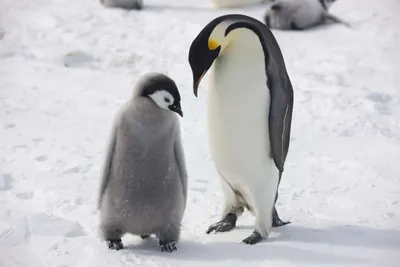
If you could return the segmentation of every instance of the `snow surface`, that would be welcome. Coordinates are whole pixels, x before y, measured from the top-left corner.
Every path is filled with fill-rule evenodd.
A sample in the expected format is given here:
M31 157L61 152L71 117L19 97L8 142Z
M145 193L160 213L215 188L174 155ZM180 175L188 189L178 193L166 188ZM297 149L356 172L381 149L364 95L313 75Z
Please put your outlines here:
M218 220L222 206L222 192L208 152L205 107L207 75L200 87L198 99L192 94L192 79L187 57L190 43L206 23L218 15L235 12L248 14L261 19L265 8L261 6L229 10L213 10L208 0L146 0L146 10L138 12L103 8L96 0L0 0L0 7L0 238L0 267L34 267L191 266L399 266L400 258L400 72L400 25L398 0L339 0L330 11L353 24L353 28L336 25L303 32L289 32L273 31L281 47L295 91L295 101L291 146L280 190L278 208L282 218L291 220L292 224L274 230L268 241L252 246L239 243L253 230L254 218L247 213L238 221L239 227L232 232L206 236L205 231L210 224ZM121 104L129 98L138 75L149 71L161 71L175 79L182 93L184 117L181 122L190 178L188 202L177 253L160 253L156 239L142 241L138 237L126 236L123 240L128 249L110 252L98 237L98 215L95 202L106 142L114 113Z

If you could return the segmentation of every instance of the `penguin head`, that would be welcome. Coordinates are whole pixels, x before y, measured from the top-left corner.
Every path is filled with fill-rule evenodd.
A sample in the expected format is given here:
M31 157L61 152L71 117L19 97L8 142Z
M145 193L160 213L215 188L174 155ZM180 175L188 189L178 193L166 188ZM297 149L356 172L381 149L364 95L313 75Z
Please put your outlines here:
M181 99L179 91L175 83L172 79L165 75L160 73L149 73L144 75L138 83L137 90L138 96L150 98L159 107L166 110L169 110L178 114L183 118L183 113L181 107Z
M204 76L217 58L224 53L231 42L239 38L239 34L233 30L240 28L255 29L253 28L258 26L256 24L260 22L248 16L240 14L228 14L216 18L210 22L204 27L193 41L190 47L188 58L190 66L192 70L193 78L193 91L196 97L197 97L198 88L201 81Z

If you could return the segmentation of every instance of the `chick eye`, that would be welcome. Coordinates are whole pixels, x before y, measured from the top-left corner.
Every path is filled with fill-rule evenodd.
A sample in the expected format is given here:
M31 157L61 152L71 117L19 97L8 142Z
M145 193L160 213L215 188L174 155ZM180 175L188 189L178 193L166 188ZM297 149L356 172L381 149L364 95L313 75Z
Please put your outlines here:
M169 99L165 97L164 99L166 103L169 103L171 101Z

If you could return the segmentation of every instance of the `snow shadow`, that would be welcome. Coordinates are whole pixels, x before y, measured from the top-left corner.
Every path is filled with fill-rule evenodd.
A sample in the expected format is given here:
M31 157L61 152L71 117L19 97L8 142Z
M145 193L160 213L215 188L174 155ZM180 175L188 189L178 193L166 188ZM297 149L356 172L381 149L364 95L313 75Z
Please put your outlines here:
M321 229L309 228L302 226L297 226L293 224L285 228L274 228L274 232L279 233L277 240L284 242L285 241L291 241L309 243L317 243L342 246L365 248L397 250L400 246L400 230L375 229L357 226L333 226Z
M217 261L236 260L249 261L280 260L291 262L297 262L319 264L330 264L334 263L338 264L351 263L364 263L364 260L356 257L337 255L331 252L322 252L311 249L306 249L290 246L285 246L285 243L274 244L266 242L251 246L252 245L241 244L239 239L236 243L221 242L203 243L186 240L182 240L177 246L178 250L172 253L163 253L159 251L158 242L154 239L134 245L127 245L124 253L129 254L134 253L135 255L148 256L158 256L176 260L193 261Z
M356 255L348 255L338 254L333 251L317 251L314 246L308 249L307 246L302 246L301 243L315 244L323 246L333 245L358 248L369 248L397 250L400 246L400 231L392 230L384 230L360 227L356 226L335 226L323 229L313 229L305 227L292 225L292 226L273 229L279 235L262 243L252 246L241 244L239 239L235 242L220 242L220 241L205 243L182 239L177 246L178 251L171 253L160 253L158 245L158 241L155 237L135 244L127 244L123 253L127 255L132 254L146 256L156 256L177 260L212 261L240 260L245 261L281 260L291 262L295 262L315 264L363 264L367 263L367 259L363 259ZM298 242L296 245L292 242Z

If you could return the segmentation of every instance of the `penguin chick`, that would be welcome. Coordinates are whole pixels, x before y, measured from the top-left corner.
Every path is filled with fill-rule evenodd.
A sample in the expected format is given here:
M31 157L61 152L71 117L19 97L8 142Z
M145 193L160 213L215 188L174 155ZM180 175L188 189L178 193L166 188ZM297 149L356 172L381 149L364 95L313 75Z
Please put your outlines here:
M115 116L106 154L101 180L98 199L98 208L100 212L100 228L102 239L106 241L108 248L118 250L124 248L121 239L123 235L127 233L140 236L144 239L153 234L158 238L161 250L171 252L176 250L176 243L180 237L180 227L186 205L187 193L187 172L179 122L176 113L183 117L180 104L181 100L180 94L174 81L165 75L158 73L150 73L141 77L135 88L132 99L125 103Z
M100 1L104 6L109 7L119 8L128 9L128 10L131 9L141 10L143 7L143 0L100 0Z
M215 8L236 8L241 7L250 6L267 2L272 1L270 0L211 0L212 4Z
M264 15L264 21L267 26L272 29L289 30L304 30L321 25L330 20L336 23L340 23L350 27L350 24L329 13L328 10L335 0L276 0L269 6Z

